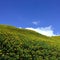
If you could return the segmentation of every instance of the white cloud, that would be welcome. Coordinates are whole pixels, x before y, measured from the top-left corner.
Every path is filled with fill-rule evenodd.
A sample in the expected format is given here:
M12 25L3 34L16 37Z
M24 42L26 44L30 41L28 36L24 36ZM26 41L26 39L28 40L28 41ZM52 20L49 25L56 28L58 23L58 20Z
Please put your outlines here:
M37 25L41 22L37 21L34 21L32 23L35 25Z
M23 27L18 27L21 29Z
M53 30L52 26L47 26L49 27L41 27L35 28L29 27L25 29L28 29L33 30L41 34L48 36L55 36L57 34L54 34L54 30Z

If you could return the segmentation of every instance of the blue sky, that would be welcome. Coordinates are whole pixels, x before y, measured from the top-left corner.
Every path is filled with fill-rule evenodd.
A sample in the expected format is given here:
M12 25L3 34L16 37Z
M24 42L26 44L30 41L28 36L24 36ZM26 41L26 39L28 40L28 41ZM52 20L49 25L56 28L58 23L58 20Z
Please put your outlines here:
M60 34L60 0L0 0L0 24L4 24L11 25L13 26L26 28L27 27L38 28L45 27L43 28L48 27L52 26L51 29L52 30L54 30L54 33L57 34L57 33Z

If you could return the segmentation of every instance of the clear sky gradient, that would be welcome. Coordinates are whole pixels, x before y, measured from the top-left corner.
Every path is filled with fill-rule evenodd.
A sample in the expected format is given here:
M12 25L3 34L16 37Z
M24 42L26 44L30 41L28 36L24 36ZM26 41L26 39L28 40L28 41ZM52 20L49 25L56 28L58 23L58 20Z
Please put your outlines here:
M54 33L59 33L60 35L60 0L0 0L0 24L6 24L18 27L24 27L22 28L29 27L34 27L32 28L43 27L52 26L54 30Z

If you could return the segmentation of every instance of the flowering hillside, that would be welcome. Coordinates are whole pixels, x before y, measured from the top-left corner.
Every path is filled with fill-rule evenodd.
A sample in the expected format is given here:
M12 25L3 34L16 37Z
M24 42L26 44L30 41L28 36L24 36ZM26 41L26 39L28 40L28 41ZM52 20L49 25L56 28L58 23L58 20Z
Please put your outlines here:
M34 31L25 29L21 29L11 26L4 25L0 25L0 60L60 60L60 38L56 38L56 36L54 37L48 37L40 34ZM60 37L59 35L58 37Z

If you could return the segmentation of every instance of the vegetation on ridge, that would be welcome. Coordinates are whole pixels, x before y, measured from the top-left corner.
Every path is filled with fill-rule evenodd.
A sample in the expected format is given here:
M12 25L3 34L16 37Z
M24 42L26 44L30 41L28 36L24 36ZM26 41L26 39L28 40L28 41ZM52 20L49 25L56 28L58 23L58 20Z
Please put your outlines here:
M25 29L21 29L10 26L4 25L0 25L0 60L60 60L60 36L57 37L59 38L55 37L48 37L40 34L34 31Z

